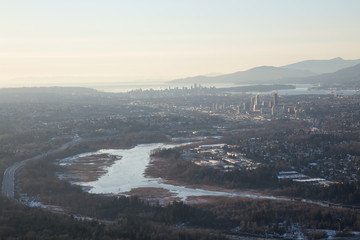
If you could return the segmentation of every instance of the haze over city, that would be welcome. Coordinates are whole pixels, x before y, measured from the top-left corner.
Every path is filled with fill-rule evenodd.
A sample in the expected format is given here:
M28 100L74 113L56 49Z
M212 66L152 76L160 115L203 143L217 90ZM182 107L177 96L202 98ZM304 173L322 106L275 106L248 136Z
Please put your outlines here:
M0 0L0 239L36 239L203 240L315 239L360 240L360 0L250 0L64 0L60 1L38 0Z
M338 57L345 59L360 59L360 26L360 1L321 0L317 1L303 0L289 1L285 0L273 1L263 0L247 1L233 0L163 1L159 0L147 1L53 1L37 0L31 1L18 0L14 1L2 1L0 9L0 87L29 86L80 85L103 82L158 82L199 75L210 75L240 71L259 66L281 66L309 59L330 59Z

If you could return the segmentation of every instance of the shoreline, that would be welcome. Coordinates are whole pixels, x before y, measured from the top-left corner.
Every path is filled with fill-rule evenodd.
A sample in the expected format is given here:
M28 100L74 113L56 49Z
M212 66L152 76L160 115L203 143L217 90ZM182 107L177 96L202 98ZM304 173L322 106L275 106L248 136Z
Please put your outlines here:
M220 197L235 198L270 199L273 200L285 200L289 201L291 199L285 197L273 196L273 192L265 190L245 189L230 189L219 186L215 186L200 184L190 184L180 180L172 179L167 179L163 174L167 169L166 159L156 158L148 156L150 158L144 169L142 175L146 178L144 184L138 184L128 190L119 192L99 193L92 193L111 196L136 196L151 203L165 205L174 201L184 201L185 203L194 204L212 201ZM99 180L102 176L107 175L110 168L118 161L125 161L121 155L113 155L108 153L97 154L93 152L83 156L75 156L67 158L70 162L75 162L75 166L70 166L68 171L63 173L65 180L70 182L81 187L86 192L91 192L92 186L86 184ZM97 161L101 156L104 157L104 154L113 160L110 162ZM96 160L97 163L84 168L83 165ZM151 182L147 187L146 182ZM150 184L153 179L154 184ZM78 161L82 159L86 161Z
M229 193L230 194L239 194L248 195L259 196L259 198L266 196L272 195L276 198L287 198L283 196L277 196L269 189L258 190L254 189L233 189L225 188L220 186L216 186L200 184L192 184L184 182L180 180L172 179L165 179L161 173L167 169L166 160L161 158L155 157L151 157L151 161L146 168L144 175L147 177L156 178L162 178L162 183L171 185L176 186L189 188L194 189L199 189L208 191ZM194 203L201 203L205 198L207 203L212 198L232 197L233 198L250 198L252 197L238 196L230 196L222 195L224 196L210 195L206 195L202 196L188 196L185 202Z

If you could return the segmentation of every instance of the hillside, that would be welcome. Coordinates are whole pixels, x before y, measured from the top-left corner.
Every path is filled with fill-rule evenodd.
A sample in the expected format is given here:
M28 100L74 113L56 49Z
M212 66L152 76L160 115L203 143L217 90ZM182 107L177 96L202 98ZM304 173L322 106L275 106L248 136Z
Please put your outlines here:
M345 60L340 57L328 60L308 60L287 65L279 67L267 66L256 67L249 70L215 76L205 76L203 75L174 80L169 82L169 84L180 85L186 85L198 83L201 84L232 84L236 85L243 84L276 84L283 83L281 84L294 83L304 83L323 82L327 80L322 80L320 79L329 77L331 78L338 79L340 74L345 74L341 72L333 76L329 75L321 76L323 74L327 74L334 73L342 69L352 67L360 63L360 60ZM318 79L318 75L320 75Z
M282 67L284 68L298 70L305 70L313 72L317 74L332 73L344 68L347 68L355 65L360 64L360 59L356 60L345 60L339 57L334 59L326 60L308 60L283 66Z
M319 76L309 77L301 80L300 79L298 83L320 83L321 88L322 87L332 87L353 88L351 87L359 88L360 86L360 64L354 66L343 69L340 70L334 73L330 73L318 75Z
M173 80L168 83L175 84L192 84L196 83L205 84L235 84L270 84L277 83L277 80L282 79L282 83L283 81L292 79L297 78L301 78L305 77L314 76L315 74L309 71L289 69L269 66L262 66L243 71L212 77L202 76L198 76L181 79Z

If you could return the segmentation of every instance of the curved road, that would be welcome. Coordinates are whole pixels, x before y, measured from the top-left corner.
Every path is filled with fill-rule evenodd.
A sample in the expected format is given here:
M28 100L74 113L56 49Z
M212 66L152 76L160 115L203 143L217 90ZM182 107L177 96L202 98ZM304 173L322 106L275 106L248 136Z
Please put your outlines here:
M49 154L64 150L69 147L74 145L82 141L82 139L80 138L76 138L69 142L64 144L58 148L53 150L50 150L46 152L19 162L17 162L12 165L5 170L4 173L2 184L2 189L1 187L2 194L10 198L14 199L15 193L15 178L16 172L20 169L29 161L41 159Z

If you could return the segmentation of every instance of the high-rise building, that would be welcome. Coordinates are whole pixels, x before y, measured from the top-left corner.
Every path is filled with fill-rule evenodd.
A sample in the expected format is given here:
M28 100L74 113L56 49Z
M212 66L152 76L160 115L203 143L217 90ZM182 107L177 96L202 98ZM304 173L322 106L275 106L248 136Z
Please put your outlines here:
M259 106L260 104L260 98L259 94L256 94L254 105Z
M273 95L273 106L277 106L278 104L278 95L279 94L275 93Z
M253 109L253 107L255 103L255 97L253 96L252 95L251 100L249 108L251 112Z
M251 98L250 105L253 106L255 102L255 97L253 95Z

